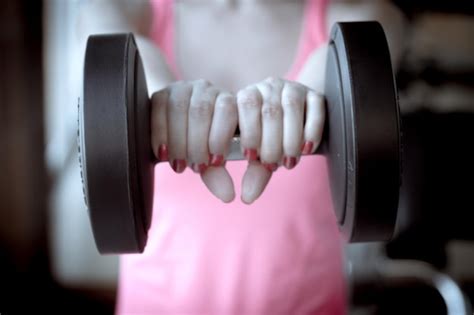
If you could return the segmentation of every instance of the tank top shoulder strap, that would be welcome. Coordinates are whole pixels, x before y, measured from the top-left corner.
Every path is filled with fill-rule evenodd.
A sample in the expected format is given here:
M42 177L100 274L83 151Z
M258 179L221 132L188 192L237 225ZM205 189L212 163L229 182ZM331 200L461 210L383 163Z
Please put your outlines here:
M302 34L301 35L298 49L295 60L293 61L293 65L286 77L291 80L295 80L312 52L328 40L326 23L327 9L329 0L306 0L304 15Z
M308 2L306 14L306 19L308 34L308 38L315 46L312 48L314 49L322 43L326 42L328 40L327 19L327 12L329 0L307 0Z
M158 45L172 71L177 74L174 50L174 25L175 27L174 18L174 0L151 0L152 12L153 19L151 33L150 35L153 41Z

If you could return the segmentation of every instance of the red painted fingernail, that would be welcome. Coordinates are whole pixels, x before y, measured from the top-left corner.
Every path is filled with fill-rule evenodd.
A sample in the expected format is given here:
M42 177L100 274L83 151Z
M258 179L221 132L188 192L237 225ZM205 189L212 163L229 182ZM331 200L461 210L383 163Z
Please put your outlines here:
M204 173L207 168L207 164L203 163L198 164L196 163L192 163L191 165L191 169L196 173Z
M221 166L224 160L224 158L222 154L210 154L209 159L209 165L214 167Z
M158 155L158 160L161 161L168 161L168 149L166 144L162 144L159 146Z
M301 148L302 154L310 154L312 152L313 146L314 145L313 142L309 141L305 141Z
M284 166L288 169L291 169L295 167L297 162L297 158L296 157L292 157L284 156L283 161Z
M257 160L257 150L255 149L244 149L244 157L249 161L253 161Z
M268 171L273 172L277 170L278 168L278 163L262 163L262 164Z
M175 159L174 161L173 159L172 166L173 170L177 173L181 173L185 170L186 166L186 161L182 159Z

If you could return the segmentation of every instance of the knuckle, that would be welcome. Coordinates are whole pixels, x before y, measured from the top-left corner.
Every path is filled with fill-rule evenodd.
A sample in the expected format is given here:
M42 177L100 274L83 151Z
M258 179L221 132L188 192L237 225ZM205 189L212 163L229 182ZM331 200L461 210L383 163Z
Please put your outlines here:
M175 111L182 112L186 112L188 108L189 102L189 101L187 98L183 97L175 97L170 99L170 109Z
M286 93L290 95L294 95L298 96L302 98L306 95L307 89L305 86L300 83L296 82L287 82L284 89Z
M280 106L270 105L266 105L262 107L262 117L267 118L274 119L278 118L282 116L282 109Z
M234 108L232 107L235 107L235 98L230 94L220 95L216 103L216 107L220 109L226 110L230 110Z
M289 94L290 95L287 95L282 98L282 105L285 110L295 111L299 111L302 110L303 106L303 103L300 96L299 98L297 95L293 95Z
M265 81L262 82L257 85L257 87L259 92L262 97L263 100L268 99L272 94L274 90L272 85Z
M178 111L182 112L187 110L189 106L190 98L191 91L189 87L186 83L182 83L176 82L170 91L169 99L168 103L170 107L170 110Z
M243 107L248 109L257 108L260 106L260 101L257 92L252 90L243 90L238 93L238 103Z
M210 100L204 99L202 99L195 102L191 105L189 109L189 113L190 117L202 118L207 117L211 115L211 107Z
M170 102L170 110L176 111L179 112L186 112L188 108L188 101L185 99L183 99L179 98L181 99L176 99Z

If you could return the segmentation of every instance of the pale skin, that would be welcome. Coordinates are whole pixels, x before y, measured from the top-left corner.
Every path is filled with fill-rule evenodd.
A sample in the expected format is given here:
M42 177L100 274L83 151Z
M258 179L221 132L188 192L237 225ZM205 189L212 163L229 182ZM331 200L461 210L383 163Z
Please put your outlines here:
M249 204L261 196L273 173L281 166L291 170L297 166L302 154L311 154L316 150L321 140L325 116L324 97L324 70L326 45L322 46L311 54L297 81L282 80L294 60L302 25L304 1L250 0L178 1L175 7L175 40L176 62L182 76L192 80L176 81L157 47L147 38L151 25L150 7L148 1L129 1L123 3L103 0L90 2L83 7L79 20L82 40L90 33L99 33L133 31L136 35L139 48L143 59L152 101L152 149L159 160L167 160L175 172L182 173L188 165L199 176L211 193L225 203L235 199L234 184L225 166L225 157L237 123L241 133L241 150L249 162L242 181L242 202ZM358 20L380 20L387 34L394 65L399 61L403 18L396 8L384 1L348 2L333 1L329 8L327 20L328 30L335 21Z

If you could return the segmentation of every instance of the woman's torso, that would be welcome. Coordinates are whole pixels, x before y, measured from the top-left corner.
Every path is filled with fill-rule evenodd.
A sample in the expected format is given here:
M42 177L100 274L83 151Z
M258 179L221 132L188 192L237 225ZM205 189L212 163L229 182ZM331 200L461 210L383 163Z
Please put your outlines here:
M197 175L188 170L177 176L166 163L158 165L155 170L155 194L153 218L147 248L142 255L122 256L118 312L162 313L215 314L286 314L293 313L342 314L344 310L344 286L342 276L342 263L339 234L332 210L324 157L303 157L295 170L279 169L273 176L261 197L250 206L240 202L240 183L246 168L246 162L228 162L227 167L234 181L237 197L231 204L224 204L209 193ZM174 22L155 25L155 40L161 47L175 72L184 79L205 78L226 88L234 90L272 75L295 79L298 67L310 53L303 48L317 45L317 38L305 38L309 25L307 12L309 5L305 7L305 20L287 22L298 26L289 27L279 43L277 33L270 36L259 45L262 35L257 32L246 50L245 34L253 36L249 30L233 36L238 23L225 15L219 17L224 25L219 30L217 22L207 22L187 33L179 33L194 23L199 24L196 17L190 17L192 4L175 6L169 1L163 1L155 6L157 18L170 5L173 9ZM239 48L228 47L233 41L228 42L208 56L206 50L216 46L211 44L220 37L238 38ZM299 2L290 8L302 20L303 8ZM253 58L239 56L245 51ZM206 12L208 19L217 12ZM237 57L231 63L226 62L231 57ZM256 12L247 12L251 17ZM286 28L279 25L278 30Z

